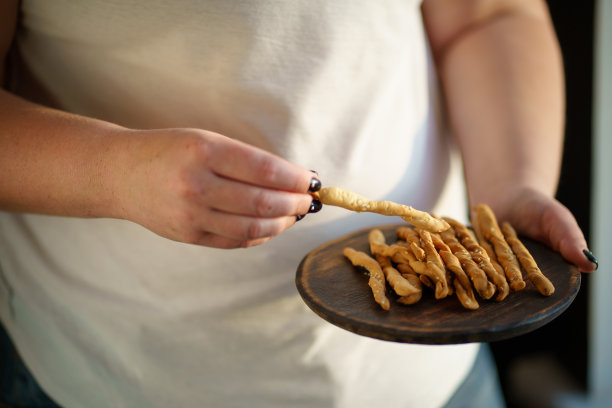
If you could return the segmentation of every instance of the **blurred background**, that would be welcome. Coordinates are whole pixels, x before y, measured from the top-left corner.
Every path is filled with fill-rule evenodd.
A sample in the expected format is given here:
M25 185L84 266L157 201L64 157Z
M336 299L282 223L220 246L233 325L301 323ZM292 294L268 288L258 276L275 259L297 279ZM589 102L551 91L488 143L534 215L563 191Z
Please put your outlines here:
M513 339L491 344L499 370L508 408L595 408L612 407L612 305L611 248L606 240L605 233L612 230L612 164L612 144L609 135L612 131L612 0L549 0L548 2L563 53L566 74L567 106L566 143L561 178L557 198L575 214L600 265L596 274L582 276L582 286L577 298L566 312L550 324L532 333Z

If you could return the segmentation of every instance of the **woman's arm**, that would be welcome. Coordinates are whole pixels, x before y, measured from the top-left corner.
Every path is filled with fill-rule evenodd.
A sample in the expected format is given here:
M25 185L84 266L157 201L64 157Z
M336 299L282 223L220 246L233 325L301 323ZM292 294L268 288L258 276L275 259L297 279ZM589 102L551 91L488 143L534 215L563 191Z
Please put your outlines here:
M262 150L215 133L197 129L130 130L104 121L84 117L37 105L0 89L0 210L82 217L109 217L126 219L136 222L165 237L184 242L216 247L229 248L259 244L294 224L297 215L307 213L313 198L307 193L313 177L311 172ZM16 17L16 2L4 1L0 9L0 54L2 67L13 34Z
M571 213L554 199L561 163L564 121L564 91L561 55L545 2L533 0L502 0L498 1L476 0L424 0L423 15L445 95L452 128L462 153L470 203L487 202L500 218L511 221L521 233L547 243L583 271L591 271L595 268L582 252L587 246L584 237Z

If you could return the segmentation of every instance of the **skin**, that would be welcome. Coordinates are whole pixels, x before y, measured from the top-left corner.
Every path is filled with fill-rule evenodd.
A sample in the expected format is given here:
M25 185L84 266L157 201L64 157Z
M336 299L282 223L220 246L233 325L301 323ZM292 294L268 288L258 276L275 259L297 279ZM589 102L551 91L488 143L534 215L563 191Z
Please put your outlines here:
M234 248L261 244L295 224L295 215L307 213L312 199L307 190L312 176L311 172L274 155L219 134L200 129L176 129L138 130L46 108L0 90L0 207L5 210L82 217L111 217L134 221L164 237L183 242L221 248ZM561 60L545 5L535 0L484 1L424 0L423 15L447 101L452 127L463 154L471 203L487 202L502 221L510 221L518 232L547 243L584 272L595 268L580 252L588 246L571 212L554 199L560 164L563 128L563 86ZM0 61L4 59L14 32L18 6L17 0L0 1ZM0 63L0 80L4 73Z
M509 221L519 233L547 244L584 272L591 272L596 268L581 251L588 248L584 236L571 212L554 198L561 166L564 120L564 86L561 54L545 2L537 0L425 0L422 7L425 24L444 91L452 128L463 157L470 204L488 203L500 221Z
M0 208L12 211L83 217L111 217L134 221L160 235L177 241L220 248L236 248L261 244L294 224L297 216L308 212L313 198L307 193L313 173L265 151L216 133L200 129L178 129L136 130L39 106L0 90ZM15 27L17 2L3 0L0 4L0 57L4 60Z

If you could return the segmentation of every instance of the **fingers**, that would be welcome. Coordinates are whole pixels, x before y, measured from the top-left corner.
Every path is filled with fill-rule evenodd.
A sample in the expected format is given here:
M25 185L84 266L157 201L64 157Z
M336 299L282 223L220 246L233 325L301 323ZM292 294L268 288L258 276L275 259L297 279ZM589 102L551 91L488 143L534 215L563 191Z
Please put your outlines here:
M129 203L138 203L126 217L148 228L162 236L178 241L219 248L247 247L261 244L293 225L301 214L315 212L320 208L309 193L317 190L322 185L314 173L263 150L212 132L187 129L158 131L157 138L146 138L150 142L142 147L146 160L138 159L145 171L134 173L137 180L133 185L144 186Z
M208 232L203 232L199 238L191 243L198 245L214 248L223 249L228 249L245 248L249 247L263 244L272 238L262 238L260 239L247 241L235 239L218 235Z
M216 176L212 176L203 190L202 198L208 207L218 211L233 214L267 218L303 214L307 214L313 199L305 190L302 194L293 192L280 191L242 183Z
M206 219L200 229L206 232L201 234L204 239L207 234L214 234L239 244L232 247L244 247L262 243L271 238L276 236L293 225L296 221L295 216L270 218L259 218L236 215L213 211Z
M211 170L221 177L237 180L257 186L285 191L304 193L309 190L313 177L313 173L270 153L241 142L221 136L214 139L212 143L213 154L209 157Z

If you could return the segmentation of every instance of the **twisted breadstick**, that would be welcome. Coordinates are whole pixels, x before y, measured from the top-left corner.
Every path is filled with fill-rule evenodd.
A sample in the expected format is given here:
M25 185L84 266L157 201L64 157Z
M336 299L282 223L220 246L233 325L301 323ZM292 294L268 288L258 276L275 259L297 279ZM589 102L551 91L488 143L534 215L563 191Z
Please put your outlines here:
M527 274L528 279L533 283L541 294L545 296L549 296L553 294L555 290L554 286L546 276L542 273L533 257L525 246L519 239L515 230L508 222L504 222L501 227L505 238L518 258L519 262Z
M435 232L439 232L448 228L448 224L445 221L435 218L426 212L420 211L408 206L389 201L376 201L370 200L351 191L337 187L327 187L314 194L323 204L341 207L356 212L371 212L389 216L400 216L404 221L428 231Z
M503 266L506 277L510 283L511 290L518 291L524 289L526 285L522 276L519 263L509 244L506 241L501 231L494 214L488 205L481 204L474 207L477 218L477 224L481 235L493 246L498 262Z
M475 289L483 299L490 299L495 292L495 287L488 279L485 272L474 262L471 256L465 247L463 247L456 237L454 229L450 228L440 234L443 241L447 244L451 251L459 260L462 266L471 280Z
M370 231L368 237L372 254L381 267L388 283L399 296L406 296L415 294L420 291L415 287L406 279L402 276L398 270L393 267L391 262L385 252L387 246L384 235L381 230L375 228Z
M384 273L377 261L365 253L349 247L343 249L344 256L348 258L354 266L363 266L369 273L369 281L368 283L372 291L375 301L385 310L389 310L391 304L385 294L386 286Z
M444 217L445 221L447 221L455 231L456 235L461 243L468 251L476 263L486 274L490 281L494 283L497 289L496 301L500 301L508 296L510 289L503 270L501 274L494 267L485 249L474 240L468 228L460 222L449 217Z

